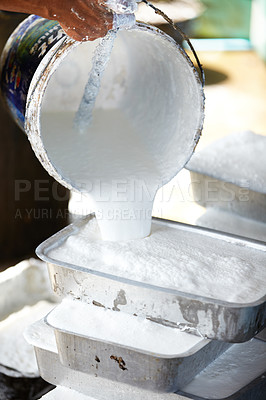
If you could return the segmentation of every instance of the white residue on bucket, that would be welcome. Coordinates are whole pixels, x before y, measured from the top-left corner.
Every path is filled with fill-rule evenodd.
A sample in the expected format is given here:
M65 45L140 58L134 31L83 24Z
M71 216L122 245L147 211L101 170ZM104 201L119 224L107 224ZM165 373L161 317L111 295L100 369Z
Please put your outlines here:
M98 93L99 93L101 82L102 76L110 59L111 54L113 47L114 41L117 34L115 30L110 30L103 39L102 38L99 44L96 48L92 62L92 68L90 73L89 78L84 90L83 96L81 101L77 112L74 119L74 128L78 130L79 132L84 133L89 126L92 120L92 114Z
M258 300L265 295L266 269L262 266L265 262L265 252L261 251L259 255L251 248L235 244L205 235L171 227L165 224L153 222L150 236L143 239L130 240L125 242L109 242L101 240L100 232L95 217L76 233L71 236L62 244L50 251L48 255L56 261L65 262L82 267L86 266L90 269L121 277L162 287L169 288L196 295L237 303L245 303Z

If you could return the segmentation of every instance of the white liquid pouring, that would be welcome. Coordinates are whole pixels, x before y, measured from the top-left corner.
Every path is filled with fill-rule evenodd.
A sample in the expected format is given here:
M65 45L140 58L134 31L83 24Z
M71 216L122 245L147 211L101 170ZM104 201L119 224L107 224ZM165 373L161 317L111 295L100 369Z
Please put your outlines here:
M147 237L150 233L152 206L157 189L172 178L184 165L191 155L198 138L198 131L203 119L203 100L202 89L193 69L182 52L179 53L175 43L151 31L136 27L128 31L118 31L110 59L102 78L90 124L86 124L83 134L79 134L73 127L74 116L79 106L93 61L93 55L97 43L84 43L75 48L61 63L49 82L44 98L41 115L41 138L50 163L53 167L52 175L58 180L79 191L87 194L93 201L103 240L126 240Z
M79 182L79 186L92 200L103 238L112 240L133 239L148 236L150 232L153 202L156 191L160 183L160 175L156 169L156 163L127 119L120 110L98 110L93 113L91 124L80 136L73 126L74 113L47 113L42 116L45 121L43 133L46 139L46 144L50 149L50 157L64 167L64 173L72 181ZM64 146L68 149L68 153L63 152L59 144L64 142ZM93 166L93 177L87 164ZM76 145L72 147L73 137L76 137ZM149 177L144 181L143 176ZM105 130L108 123L109 129ZM83 180L79 180L81 175Z
M106 36L102 38L95 50L93 59L91 72L90 72L88 81L86 84L82 98L77 112L74 119L74 130L84 134L89 127L92 121L92 115L98 93L99 93L101 82L102 76L110 59L111 54L113 47L115 39L117 35L116 31L109 31Z

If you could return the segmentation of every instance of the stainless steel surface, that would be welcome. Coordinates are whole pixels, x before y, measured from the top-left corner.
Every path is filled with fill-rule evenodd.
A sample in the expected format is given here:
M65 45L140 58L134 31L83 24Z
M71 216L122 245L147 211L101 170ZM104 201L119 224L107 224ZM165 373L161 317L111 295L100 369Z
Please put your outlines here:
M165 394L148 391L132 386L123 383L115 382L96 376L73 370L68 367L62 365L59 360L55 342L54 343L54 349L46 350L46 346L39 343L35 348L36 355L39 368L40 374L46 381L53 384L67 387L93 397L96 400L138 400L142 399L149 400L184 400L189 398L196 400L207 400L187 393L182 394L166 393ZM241 390L225 399L219 400L264 400L265 396L265 386L266 382L265 375L261 375L250 383L249 376L246 385ZM53 331L50 327L50 335L53 336ZM219 393L216 393L216 399L219 399Z
M266 394L266 375L263 374L240 390L226 398L217 397L202 397L194 395L180 391L178 394L183 396L187 399L198 400L265 400Z
M95 336L91 337L79 333L75 327L70 331L60 328L60 323L54 325L51 321L50 315L59 311L53 310L44 320L54 329L60 361L64 365L72 369L106 378L113 381L122 382L148 390L160 392L174 392L187 384L201 371L211 362L232 345L223 342L200 339L196 344L189 346L187 350L180 351L180 354L172 354L164 355L127 346L115 341L113 336L107 342ZM149 333L156 328L156 324L149 326ZM90 316L88 309L88 321ZM85 318L82 314L80 318ZM188 336L189 340L189 334L183 333Z
M81 392L98 400L138 400L142 399L149 400L185 400L186 397L172 393L156 393L122 383L109 380L102 378L97 375L93 375L73 370L68 367L64 366L60 363L58 353L49 351L41 348L36 347L35 351L40 373L43 379L52 384L62 386Z
M250 398L256 400L264 397L259 397L259 394L262 394L262 389L266 395L266 343L260 340L254 339L248 342L232 345L226 352L213 362L192 381L185 387L181 391L192 396L201 399L235 399L241 392L245 394L248 388L253 392L254 387L250 384L258 379L256 390ZM259 377L261 377L261 383L260 381Z
M199 296L134 281L95 271L89 269L52 259L48 255L50 249L60 244L68 237L79 230L93 216L91 215L80 219L42 243L37 249L37 255L48 264L50 279L54 292L61 297L67 296L102 307L139 315L165 325L181 328L186 331L212 339L216 339L229 342L243 342L249 340L266 325L266 296L251 303L233 303ZM212 238L214 246L223 243L229 251L236 252L246 250L247 254L251 250L257 252L253 262L260 262L261 268L264 267L266 255L266 246L262 243L206 229L164 220L155 219L158 223L167 224L174 228L197 236L201 246L204 246L204 239L208 240Z

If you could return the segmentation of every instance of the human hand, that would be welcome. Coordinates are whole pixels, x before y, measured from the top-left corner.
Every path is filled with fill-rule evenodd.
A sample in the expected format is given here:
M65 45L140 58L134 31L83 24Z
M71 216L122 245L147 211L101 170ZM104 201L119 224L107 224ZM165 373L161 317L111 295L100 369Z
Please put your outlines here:
M128 23L121 18L118 18L120 14L129 14L128 24L134 23L134 13L140 0L11 0L0 0L0 10L19 12L33 14L49 19L58 21L65 32L72 38L78 41L82 41L93 40L106 35L107 31L113 28L117 28L121 22L125 25ZM119 14L114 18L113 12Z
M107 9L107 8L101 0L67 0L61 1L49 0L47 5L48 13L49 13L48 18L58 21L61 26L67 35L78 41L94 40L105 35L113 26L113 15L111 11Z
M50 0L52 5L55 7L51 19L56 19L60 24L63 29L69 36L78 41L82 41L93 40L105 36L108 30L112 29L117 24L117 20L114 21L114 17L112 11L118 14L129 14L133 15L137 9L137 4L140 0L64 0L64 8L59 1Z

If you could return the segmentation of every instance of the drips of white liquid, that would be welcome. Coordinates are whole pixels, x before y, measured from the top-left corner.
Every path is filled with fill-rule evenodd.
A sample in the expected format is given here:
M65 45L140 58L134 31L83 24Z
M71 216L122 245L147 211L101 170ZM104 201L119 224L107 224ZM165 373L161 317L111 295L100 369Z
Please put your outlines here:
M141 135L136 132L124 114L118 110L94 110L91 123L81 136L73 126L74 112L42 113L42 131L45 145L49 150L50 159L60 172L61 168L67 177L78 185L80 190L87 194L93 202L96 215L103 240L126 240L144 237L150 234L153 200L160 183L160 174L157 170L155 160L141 139Z
M74 128L80 132L80 133L84 133L91 123L92 118L92 114L95 104L98 93L100 89L101 82L102 76L108 63L110 59L111 53L115 39L117 34L116 31L109 31L106 36L102 38L95 50L93 59L92 64L92 68L86 85L84 91L79 107L74 119Z

